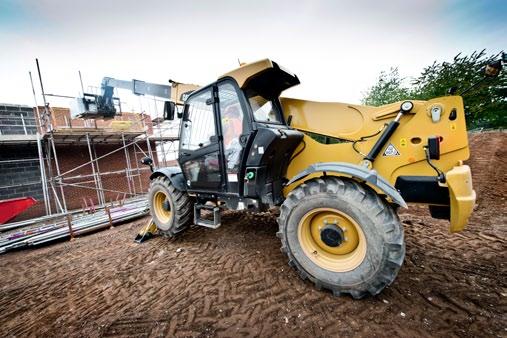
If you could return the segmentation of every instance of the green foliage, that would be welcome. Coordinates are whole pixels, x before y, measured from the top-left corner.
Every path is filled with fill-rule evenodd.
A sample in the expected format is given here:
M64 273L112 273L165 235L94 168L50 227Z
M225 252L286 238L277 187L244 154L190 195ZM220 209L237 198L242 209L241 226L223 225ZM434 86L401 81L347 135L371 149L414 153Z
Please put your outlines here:
M367 90L362 101L364 105L378 106L410 98L409 89L403 86L404 79L400 78L397 66L396 68L391 68L388 72L382 71L379 76L376 84Z
M455 56L452 62L443 62L439 63L435 61L432 65L425 67L419 76L415 78L409 86L404 86L396 68L392 69L389 73L381 72L378 82L367 91L362 101L366 104L376 106L409 98L414 99L426 100L445 95L450 87L457 87L457 93L463 93L467 123L469 128L483 127L488 128L505 128L506 124L507 104L507 68L498 77L484 79L484 69L487 64L498 59L498 55L487 56L483 49L481 52L475 52L468 56L459 54ZM472 90L464 92L468 88L478 83Z

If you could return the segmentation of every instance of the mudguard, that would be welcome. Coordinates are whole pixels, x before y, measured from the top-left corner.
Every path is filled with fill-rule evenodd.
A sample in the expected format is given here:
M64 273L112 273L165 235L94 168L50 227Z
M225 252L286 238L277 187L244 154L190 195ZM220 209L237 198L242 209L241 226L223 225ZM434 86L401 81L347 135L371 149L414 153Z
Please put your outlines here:
M287 184L288 186L295 182L300 180L313 173L322 172L325 174L330 172L358 179L378 191L379 190L391 198L393 202L402 207L407 208L407 204L399 193L387 180L382 177L374 170L370 170L362 166L341 162L324 162L314 164L294 176Z
M150 181L157 177L162 176L166 176L171 182L175 188L181 191L186 191L186 187L185 180L180 167L176 166L172 167L166 167L160 168L154 171L150 176Z

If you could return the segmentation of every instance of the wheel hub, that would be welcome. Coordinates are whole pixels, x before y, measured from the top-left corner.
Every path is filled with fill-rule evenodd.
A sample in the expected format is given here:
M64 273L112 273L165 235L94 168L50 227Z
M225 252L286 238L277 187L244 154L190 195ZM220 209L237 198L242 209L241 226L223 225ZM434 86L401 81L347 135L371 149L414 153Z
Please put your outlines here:
M163 191L158 191L154 194L153 198L154 200L153 205L155 213L158 219L162 222L167 223L171 219L172 215L171 207L170 203L169 198Z
M337 272L350 271L362 263L366 253L366 238L360 226L352 217L337 209L331 208L318 208L310 211L303 216L298 226L298 238L302 248L306 255L316 264L326 269Z
M165 201L164 201L162 206L165 211L170 211L170 204L168 200L166 198Z
M323 228L322 229L320 233L321 240L327 245L331 247L337 247L341 245L343 243L344 239L344 233L342 229L338 226L334 224L331 224L327 225Z

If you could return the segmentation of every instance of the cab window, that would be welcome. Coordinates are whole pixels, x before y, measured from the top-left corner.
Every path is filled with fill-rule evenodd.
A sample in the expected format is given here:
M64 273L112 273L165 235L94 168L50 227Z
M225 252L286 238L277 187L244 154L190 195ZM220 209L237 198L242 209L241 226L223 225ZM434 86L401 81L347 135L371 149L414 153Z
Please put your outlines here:
M181 149L194 150L207 146L212 142L212 137L216 136L215 127L215 119L212 105L208 103L212 96L212 91L209 89L189 99L186 104L186 112L184 117L181 135Z
M260 122L275 123L279 124L283 122L282 121L280 113L277 108L274 104L273 101L261 95L254 92L249 92L251 93L247 93L248 98L253 114L255 121Z

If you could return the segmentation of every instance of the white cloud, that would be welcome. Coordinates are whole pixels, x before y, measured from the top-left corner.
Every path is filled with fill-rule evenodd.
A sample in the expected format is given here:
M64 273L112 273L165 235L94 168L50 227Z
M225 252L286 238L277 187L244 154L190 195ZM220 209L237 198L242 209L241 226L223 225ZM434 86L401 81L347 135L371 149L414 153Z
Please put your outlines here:
M82 71L86 85L98 85L103 75L124 79L136 78L152 82L166 83L169 78L184 82L207 84L221 74L237 66L237 59L248 61L269 57L290 69L300 77L302 85L288 91L288 95L320 100L359 102L362 92L374 82L379 72L392 66L399 66L401 74L416 76L421 68L436 59L450 58L461 50L469 50L470 46L496 48L493 41L486 46L477 35L471 40L456 40L454 36L446 34L450 22L440 1L392 1L386 2L361 0L347 3L328 1L281 1L274 4L269 1L248 2L244 1L90 1L28 1L24 3L26 21L21 25L1 26L0 41L2 48L0 55L0 102L17 102L31 104L33 101L28 79L28 70L35 72L34 58L39 57L43 68L44 84L47 92L74 95L80 90L77 69Z

